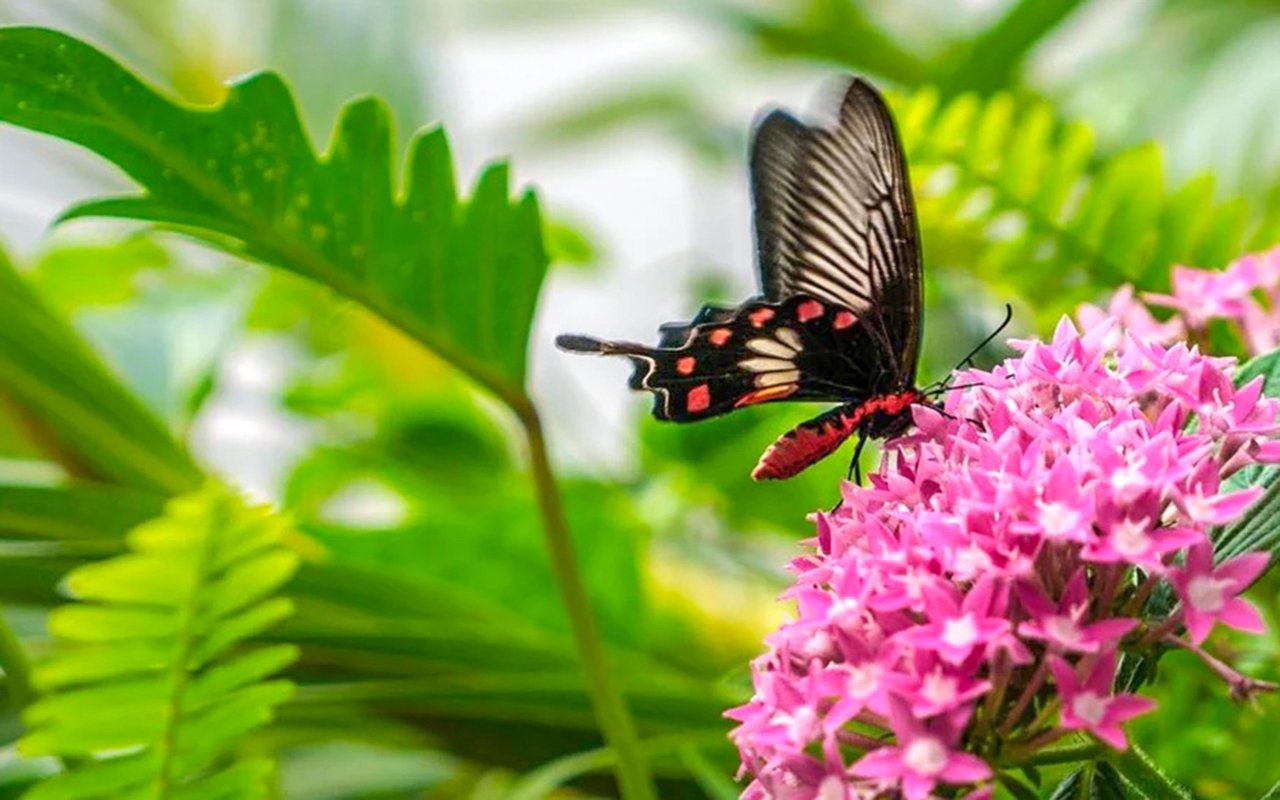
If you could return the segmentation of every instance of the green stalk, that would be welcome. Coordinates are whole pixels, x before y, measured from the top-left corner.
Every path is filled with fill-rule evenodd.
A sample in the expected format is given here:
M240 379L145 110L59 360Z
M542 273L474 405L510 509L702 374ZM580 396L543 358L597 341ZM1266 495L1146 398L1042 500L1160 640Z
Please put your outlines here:
M1177 800L1194 800L1194 796L1185 788L1178 784L1165 774L1160 769L1136 743L1130 741L1127 751L1107 755L1107 760L1125 780L1133 786L1143 797Z
M578 569L571 539L550 465L540 418L531 402L524 398L513 406L525 429L529 446L529 458L552 566L563 602L568 613L584 671L589 695L599 724L605 739L616 757L615 769L622 797L626 800L655 800L657 795L635 727L625 702L613 680L607 660L604 646Z
M506 795L509 800L539 800L548 796L573 779L617 764L616 750L605 748L573 753L556 759L525 773ZM653 756L668 754L677 755L700 746L724 745L727 741L725 730L684 732L657 736L638 743L644 753Z
M0 613L0 666L5 673L10 705L17 710L21 710L32 696L31 677L31 668L25 652L18 638L9 625L3 613Z

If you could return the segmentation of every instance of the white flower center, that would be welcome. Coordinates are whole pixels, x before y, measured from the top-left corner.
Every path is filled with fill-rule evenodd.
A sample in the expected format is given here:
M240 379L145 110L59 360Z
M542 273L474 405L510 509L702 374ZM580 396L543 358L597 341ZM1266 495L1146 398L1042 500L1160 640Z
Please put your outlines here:
M955 678L935 672L925 676L920 689L921 696L929 702L937 706L947 705L953 701L957 693L957 682Z
M1080 629L1073 619L1067 616L1055 615L1046 619L1044 623L1045 630L1049 637L1064 645L1079 645L1083 637Z
M878 664L871 663L853 667L852 672L848 680L847 688L850 695L856 698L865 698L873 694L878 689L881 669Z
M1050 538L1061 538L1078 526L1080 517L1077 511L1063 503L1054 501L1049 503L1039 502L1039 522L1046 536Z
M815 800L845 800L844 782L841 778L835 775L828 775L820 784L818 788Z
M1146 479L1142 472L1143 457L1130 457L1126 462L1125 466L1114 473L1111 480L1113 488L1120 494L1125 494L1127 490L1145 485Z
M1149 549L1150 541L1146 524L1142 522L1124 519L1112 528L1112 543L1115 550L1123 556L1130 557L1141 556Z
M905 589L907 596L913 600L919 600L923 594L923 587L931 582L931 578L921 570L914 568L909 568L902 576L900 580Z
M947 761L947 750L939 740L932 737L924 736L914 740L905 748L902 759L904 764L913 772L920 775L929 776L937 775L945 768Z
M830 634L825 630L819 629L804 643L801 649L804 656L811 659L826 656L834 650L834 641Z
M1199 491L1195 493L1184 497L1185 512L1190 519L1194 521L1205 521L1211 518L1213 511L1212 506L1207 497Z
M814 710L807 706L801 706L791 715L788 725L788 733L792 741L798 743L806 743L813 738L812 734L817 721L817 716Z
M1216 612L1222 609L1226 601L1226 590L1229 585L1228 581L1216 579L1208 575L1201 575L1190 580L1187 589L1188 600L1195 609L1206 612Z
M1095 726L1103 720L1107 709L1108 698L1103 697L1094 692L1088 691L1076 696L1072 702L1072 708L1075 716L1083 720L1091 727Z
M949 646L958 648L970 646L977 640L978 632L972 614L966 614L960 618L947 620L944 624L944 629L941 639Z

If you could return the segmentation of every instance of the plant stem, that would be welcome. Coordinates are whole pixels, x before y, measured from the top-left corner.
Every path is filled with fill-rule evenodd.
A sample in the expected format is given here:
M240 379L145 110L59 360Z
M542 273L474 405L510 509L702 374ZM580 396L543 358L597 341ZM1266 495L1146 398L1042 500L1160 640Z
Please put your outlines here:
M651 800L657 796L635 728L625 701L613 681L602 640L578 569L571 539L550 465L540 418L531 402L527 400L513 406L525 429L529 446L529 458L552 566L573 631L595 713L605 739L616 755L616 774L624 800Z
M541 800L569 781L576 777L606 768L617 763L617 754L614 749L604 748L569 754L542 765L526 773L507 793L508 800ZM666 754L679 754L691 748L702 746L727 745L725 730L717 729L710 731L697 731L657 736L638 743L643 752L652 756Z
M1193 795L1162 772L1159 768L1135 742L1130 741L1127 751L1107 755L1107 760L1117 771L1145 797L1158 798L1169 798L1173 800L1194 800Z
M16 710L21 710L32 696L30 663L18 638L9 625L4 615L0 612L0 668L4 669L10 704Z

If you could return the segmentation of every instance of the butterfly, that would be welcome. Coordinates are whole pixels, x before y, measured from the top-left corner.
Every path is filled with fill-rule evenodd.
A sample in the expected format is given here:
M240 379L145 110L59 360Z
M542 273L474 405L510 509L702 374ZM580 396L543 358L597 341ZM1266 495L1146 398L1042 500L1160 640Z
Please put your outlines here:
M904 152L891 112L878 91L857 77L850 82L831 126L808 126L780 109L765 116L753 133L750 162L760 294L736 307L705 305L690 322L660 325L657 347L572 334L557 336L556 345L569 352L627 356L635 363L629 386L654 393L653 416L678 423L699 421L758 404L782 401L826 401L840 404L785 433L764 452L751 475L757 480L790 478L835 451L850 437L858 437L851 473L867 440L901 434L911 423L911 406L928 402L941 383L927 390L915 386L923 319L922 261L919 234Z

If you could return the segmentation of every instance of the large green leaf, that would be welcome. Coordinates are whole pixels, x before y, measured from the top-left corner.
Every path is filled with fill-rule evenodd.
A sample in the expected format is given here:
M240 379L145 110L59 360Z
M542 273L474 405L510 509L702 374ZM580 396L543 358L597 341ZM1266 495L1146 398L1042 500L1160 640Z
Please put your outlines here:
M117 554L123 547L125 532L161 512L165 496L100 484L72 483L55 487L0 485L0 605L15 604L48 606L58 601L56 585L69 570L86 562Z
M290 614L291 603L273 595L294 571L298 557L281 544L288 527L266 510L249 507L225 489L213 485L171 501L164 515L134 528L128 536L129 553L78 568L67 577L66 587L79 601L55 609L48 622L57 644L52 656L38 665L34 676L43 696L23 713L30 732L19 743L24 755L58 755L69 769L44 781L25 796L34 800L113 797L167 798L266 797L270 762L260 758L231 759L225 754L244 734L270 720L274 707L291 693L290 683L267 679L293 660L297 649L287 644L245 649L240 644Z
M926 260L938 267L971 269L1000 292L1016 292L1028 301L1046 327L1084 301L1094 301L1099 287L1113 287L1127 281L1152 290L1167 287L1172 263L1220 266L1249 248L1269 245L1280 233L1277 221L1260 214L1252 219L1240 199L1215 202L1212 177L1204 176L1175 187L1167 187L1162 153L1155 144L1142 145L1100 160L1095 153L1092 129L1082 123L1064 124L1048 103L1027 104L1007 92L983 99L969 93L944 102L937 92L925 89L895 103L917 194Z
M326 154L317 157L284 82L273 72L258 73L231 86L225 102L216 108L189 108L161 95L97 49L56 31L34 28L0 29L0 119L81 144L119 167L144 188L144 194L89 202L68 211L66 217L113 216L144 220L177 227L222 248L314 278L363 303L436 350L506 400L518 405L525 371L526 339L546 265L537 200L530 191L511 201L507 166L498 163L484 170L468 202L458 199L449 147L440 128L414 138L402 181L393 165L391 124L383 103L374 99L357 100L345 106Z
M0 393L8 393L17 403L30 432L44 449L72 472L149 490L173 493L193 488L200 482L200 471L167 430L122 386L66 322L47 308L24 282L0 252Z

